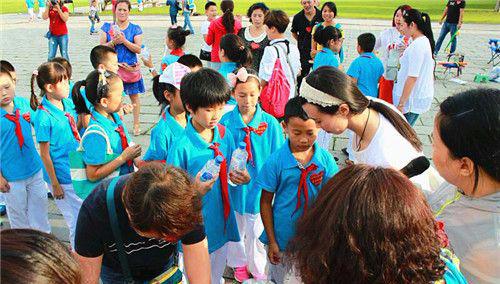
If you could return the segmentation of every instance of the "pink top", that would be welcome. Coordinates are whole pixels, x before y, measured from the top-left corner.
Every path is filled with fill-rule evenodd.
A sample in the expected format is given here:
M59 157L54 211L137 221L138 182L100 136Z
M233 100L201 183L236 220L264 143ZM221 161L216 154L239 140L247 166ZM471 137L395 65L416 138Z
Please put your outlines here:
M211 22L209 27L207 36L206 41L207 44L212 46L211 57L211 62L220 62L219 56L220 42L222 37L227 34L226 30L222 22L222 16ZM234 34L238 34L239 30L243 27L239 20L235 19L234 28Z

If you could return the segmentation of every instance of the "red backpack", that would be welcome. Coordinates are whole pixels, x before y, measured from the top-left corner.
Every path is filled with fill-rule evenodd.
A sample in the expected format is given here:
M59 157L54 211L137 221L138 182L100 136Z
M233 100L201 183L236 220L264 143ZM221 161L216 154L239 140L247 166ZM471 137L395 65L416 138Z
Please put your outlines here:
M285 106L289 99L290 93L290 84L287 78L284 70L281 64L279 49L275 46L274 47L277 53L277 58L274 64L273 71L267 85L263 89L261 92L260 99L262 109L266 112L277 118L281 118L284 116L284 112Z

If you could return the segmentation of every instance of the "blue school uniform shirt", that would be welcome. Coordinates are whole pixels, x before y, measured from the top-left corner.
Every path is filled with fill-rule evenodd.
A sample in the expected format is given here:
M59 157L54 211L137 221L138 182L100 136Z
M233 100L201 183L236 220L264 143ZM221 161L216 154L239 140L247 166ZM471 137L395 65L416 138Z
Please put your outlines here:
M378 83L380 79L384 72L383 62L372 52L364 52L352 62L346 74L357 79L357 85L360 90L365 96L374 97L378 97Z
M256 214L260 213L260 203L261 189L256 184L256 179L259 171L268 157L274 152L280 148L284 142L284 137L282 129L278 121L272 116L263 111L259 104L252 120L246 125L242 118L239 108L235 106L234 110L224 115L221 120L221 124L225 125L233 135L235 146L241 142L245 142L246 133L244 129L248 126L255 130L250 133L251 149L253 160L247 163L247 169L251 178L249 183L235 187L230 191L235 211L241 214Z
M150 140L150 144L148 149L143 159L143 160L148 161L166 161L167 155L169 150L172 146L174 141L180 137L181 137L184 132L184 127L177 122L172 116L169 111L171 107L167 107L162 114L158 122L153 129L151 133Z
M105 131L107 136L108 136L113 153L120 154L124 151L121 144L121 139L119 134L116 130L119 126L123 126L126 137L129 144L130 145L132 141L124 124L117 113L112 114L114 121L102 115L94 109L91 112L91 118L89 123L89 127L92 125L98 125ZM107 147L105 138L99 134L95 133L91 133L84 138L82 144L84 149L83 158L86 165L102 165L106 163L106 159ZM120 175L123 175L134 172L133 166L129 166L125 162L120 168Z
M220 67L218 71L225 79L228 84L229 84L230 80L229 82L228 74L231 73L237 69L237 63L233 62L222 62ZM224 109L224 113L227 113L231 111L236 107L237 103L235 99L231 96Z
M61 110L48 101L46 97L43 97L40 107L36 111L34 123L36 138L38 143L49 142L50 146L49 152L54 168L57 179L60 184L71 184L70 168L69 161L69 152L77 150L79 143L73 134L68 118L64 113L69 113L76 122L77 116L72 101L68 98L61 99L65 110ZM44 178L47 183L52 184L47 175Z
M220 143L219 149L223 154L228 164L232 153L235 148L233 139L230 130L221 125L220 127L225 130L224 137L220 137L219 126L214 128L214 137L212 143L206 142L197 132L190 121L187 125L184 134L176 142L170 150L167 156L167 163L181 168L187 171L190 175L194 177L210 159L214 159L214 151L208 147L214 143ZM207 236L209 253L213 252L220 248L229 241L237 242L240 240L232 203L230 194L229 197L231 208L226 224L224 218L221 182L219 177L213 187L202 197L202 213L205 225L205 231ZM228 185L228 190L231 191L231 186ZM229 173L229 164L227 169Z
M324 47L323 48L323 49L319 51L316 55L314 59L313 66L313 70L315 70L320 67L323 66L331 66L337 68L338 68L340 63L339 61L339 57L338 53L333 52L330 48Z
M301 195L301 205L296 212L298 186L300 181L301 171L298 163L291 151L288 139L279 150L275 152L269 157L260 171L257 180L257 185L263 190L274 193L273 213L274 223L274 232L281 252L285 250L289 241L295 235L295 226L296 222L303 214L305 199L303 193ZM319 191L323 186L332 176L338 172L338 168L333 158L329 152L319 147L315 142L313 156L310 162L303 167L308 168L313 162L318 168L308 174L306 179L308 188L308 208L310 208ZM260 238L263 243L268 244L269 241L264 230Z
M172 64L178 61L179 58L185 54L184 50L182 48L178 48L173 50L169 53L170 54L164 56L162 59L161 63L160 74L164 73L163 72L167 67L167 66Z
M36 149L33 139L30 121L34 113L30 107L30 103L27 99L20 97L14 97L13 101L14 105L13 114L15 114L18 109L20 114L19 121L24 141L22 148L20 147L18 138L15 132L16 124L6 118L7 112L0 108L0 158L1 172L4 178L10 182L24 180L36 174L42 167L42 161Z

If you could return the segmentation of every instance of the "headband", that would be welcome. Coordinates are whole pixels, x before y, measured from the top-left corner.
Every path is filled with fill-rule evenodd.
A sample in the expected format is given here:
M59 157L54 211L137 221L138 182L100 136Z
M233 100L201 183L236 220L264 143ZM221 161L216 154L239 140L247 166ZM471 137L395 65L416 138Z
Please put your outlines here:
M345 102L333 96L314 88L307 83L306 80L303 80L300 87L299 96L307 100L307 102L319 105L323 107L337 106Z
M260 79L258 76L251 74L248 73L245 67L241 67L236 74L232 73L230 73L227 75L229 82L230 87L233 88L236 86L238 80L239 81L244 83L247 82L248 78L252 77L257 79L260 84Z

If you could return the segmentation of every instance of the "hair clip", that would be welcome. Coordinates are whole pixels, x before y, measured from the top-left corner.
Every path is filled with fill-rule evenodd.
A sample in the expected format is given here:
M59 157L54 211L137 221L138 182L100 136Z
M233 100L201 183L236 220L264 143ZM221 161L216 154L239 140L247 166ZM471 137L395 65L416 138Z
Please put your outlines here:
M38 70L34 70L32 73L33 75L38 76Z
M228 76L229 81L229 85L233 88L236 86L237 82L237 81L244 82L242 83L247 82L247 81L249 77L253 77L257 79L259 82L260 84L260 79L258 76L251 74L248 73L245 67L241 67L236 74L233 73L229 73Z

